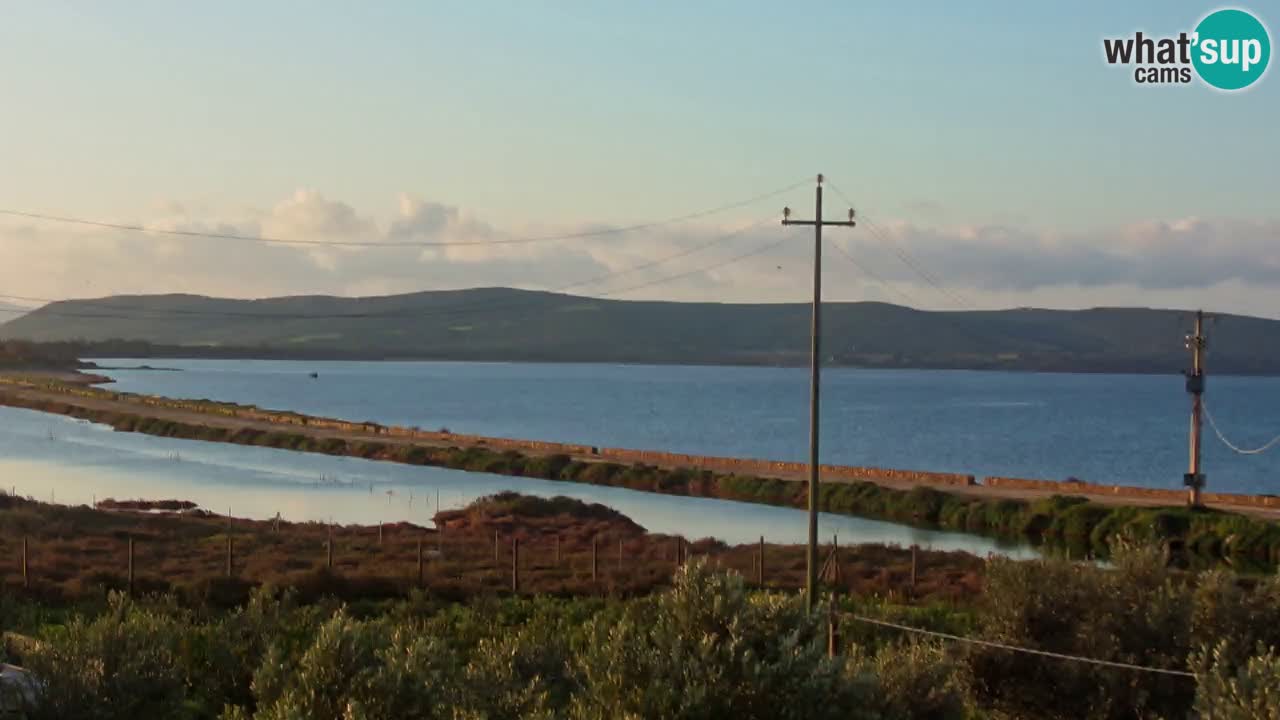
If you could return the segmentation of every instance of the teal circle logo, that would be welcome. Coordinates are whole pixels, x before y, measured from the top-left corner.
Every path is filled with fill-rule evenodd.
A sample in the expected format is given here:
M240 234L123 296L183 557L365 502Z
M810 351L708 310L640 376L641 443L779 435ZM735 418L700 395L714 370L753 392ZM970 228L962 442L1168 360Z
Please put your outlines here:
M1270 56L1270 38L1266 27L1250 13L1239 9L1222 9L1209 14L1196 26L1192 62L1203 82L1217 89L1231 91L1247 88L1263 76L1268 65Z

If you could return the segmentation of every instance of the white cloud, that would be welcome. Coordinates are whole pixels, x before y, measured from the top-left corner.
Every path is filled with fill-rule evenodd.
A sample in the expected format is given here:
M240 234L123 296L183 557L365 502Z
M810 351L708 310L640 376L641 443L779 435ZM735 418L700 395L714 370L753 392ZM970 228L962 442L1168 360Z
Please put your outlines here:
M39 297L81 297L125 293L185 292L243 297L301 294L365 295L495 285L556 289L629 298L749 302L804 301L809 294L811 249L806 232L766 223L719 243L710 242L740 226L733 222L685 224L557 241L440 247L317 247L145 234L49 223L0 221L0 293ZM1275 316L1280 305L1280 222L1188 217L1142 222L1085 235L1065 234L1008 225L929 226L897 221L880 221L878 235L866 223L854 231L832 230L829 236L884 282L868 279L834 251L826 255L826 297L835 300L871 299L945 308L956 306L952 294L933 289L901 256L984 308L1023 305L1074 307L1114 304L1191 306ZM501 229L456 207L403 194L383 217L312 190L301 190L266 209L200 216L179 201L158 204L148 216L117 219L158 228L306 240L417 243L493 241L605 229L609 226L579 224ZM794 240L766 253L724 266L731 258L784 237ZM679 253L682 257L630 272L623 272Z

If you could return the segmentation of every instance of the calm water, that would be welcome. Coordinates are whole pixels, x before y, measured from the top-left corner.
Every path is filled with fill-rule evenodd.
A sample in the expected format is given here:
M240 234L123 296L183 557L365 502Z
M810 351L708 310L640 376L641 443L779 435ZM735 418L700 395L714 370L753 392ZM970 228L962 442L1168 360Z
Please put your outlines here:
M182 372L108 371L121 390L190 398L209 398L346 418L504 436L638 448L804 461L807 450L808 382L806 369L656 366L454 363L398 363L158 360L99 360L101 365L149 365L180 368ZM1094 375L833 369L823 372L823 461L913 469L1057 479L1073 476L1096 482L1180 488L1187 460L1188 401L1181 376ZM1211 377L1207 402L1225 431L1239 444L1259 445L1280 429L1280 378ZM1280 491L1280 450L1260 456L1233 456L1206 430L1204 462L1211 489L1261 493Z
M697 498L680 498L618 489L418 467L261 448L172 439L125 433L60 416L0 407L0 487L25 495L67 504L87 504L103 498L182 498L220 512L229 510L238 517L270 518L278 512L293 520L335 520L346 524L404 520L429 525L438 500L441 508L459 507L479 496L509 489L542 496L566 495L615 507L652 531L699 537L715 536L732 543L752 542L761 535L773 542L803 542L807 525L806 515L797 510ZM984 555L990 551L1029 557L1031 550L962 534L925 531L872 520L825 515L820 519L823 536L838 533L842 542L879 542L965 550Z

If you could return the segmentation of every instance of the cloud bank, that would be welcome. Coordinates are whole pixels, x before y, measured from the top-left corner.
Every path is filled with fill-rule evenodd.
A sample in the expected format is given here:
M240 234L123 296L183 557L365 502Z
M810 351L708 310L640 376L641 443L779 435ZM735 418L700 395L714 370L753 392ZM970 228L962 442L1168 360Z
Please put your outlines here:
M195 212L176 202L165 203L146 216L104 219L166 229L306 240L371 242L373 247L313 247L146 234L0 218L0 294L48 298L104 296L109 294L184 292L241 297L312 294L362 295L499 285L625 298L756 302L803 301L808 295L811 247L805 230L781 228L773 218L722 241L753 219L678 224L622 233L544 242L440 247L376 247L378 243L487 242L577 232L609 226L566 223L557 227L500 228L457 207L405 195L384 209L362 210L313 190L301 190L267 208L217 214ZM832 229L827 237L862 264L865 274L834 252L826 257L827 297L834 300L883 300L944 309L962 307L1141 305L1207 308L1272 316L1280 315L1280 221L1190 217L1154 220L1073 235L1009 225L936 225L882 218L851 231ZM788 237L771 251L726 264L729 260ZM937 291L930 278L949 288Z

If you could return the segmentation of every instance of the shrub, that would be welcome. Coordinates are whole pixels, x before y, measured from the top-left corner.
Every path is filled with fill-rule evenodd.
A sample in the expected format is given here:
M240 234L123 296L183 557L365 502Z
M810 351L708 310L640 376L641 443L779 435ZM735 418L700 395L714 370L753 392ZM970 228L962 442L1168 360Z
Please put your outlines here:
M842 663L827 660L821 641L822 630L816 617L807 613L799 598L748 594L739 575L713 573L702 563L694 561L681 570L671 590L655 599L633 602L616 622L597 619L588 627L586 646L580 649L576 663L584 690L574 698L572 715L583 720L601 718L692 718L696 717L769 718L847 718L872 717L861 710L868 686L843 670Z
M977 636L1011 645L1106 660L1173 669L1185 668L1191 640L1187 629L1192 607L1191 592L1166 570L1161 554L1151 549L1134 549L1120 543L1115 550L1113 569L1050 559L1026 562L996 559L990 562L977 619ZM1049 658L1039 658L995 648L975 648L967 655L975 700L1007 717L1092 718L1174 717L1186 713L1195 685L1181 677L1135 672Z
M856 648L851 663L851 671L865 677L875 688L868 698L869 706L882 720L961 720L967 716L961 666L938 645L911 641L886 645L868 656Z
M175 619L153 611L137 607L124 595L113 593L106 613L93 620L74 619L49 641L36 646L23 660L41 685L39 702L25 710L31 720L74 718L85 720L135 720L139 718L192 718L191 710L185 703L185 677L179 664L181 635Z
M1280 660L1274 649L1261 646L1256 648L1256 655L1247 659L1241 664L1230 658L1229 641L1224 641L1210 651L1198 653L1193 662L1199 669L1199 684L1194 707L1197 717L1207 720L1250 720L1280 717Z

